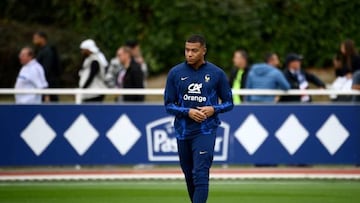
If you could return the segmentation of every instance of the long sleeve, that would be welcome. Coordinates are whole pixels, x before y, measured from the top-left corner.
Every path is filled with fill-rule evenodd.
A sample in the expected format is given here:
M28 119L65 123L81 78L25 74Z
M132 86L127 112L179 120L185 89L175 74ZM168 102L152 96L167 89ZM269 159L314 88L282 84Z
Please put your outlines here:
M144 74L141 69L140 66L139 67L131 71L133 71L133 72L131 76L132 76L132 80L133 82L132 86L135 88L144 88Z
M289 90L291 87L289 83L285 77L283 73L279 72L277 75L277 83L279 88L283 90Z
M305 76L308 81L314 84L319 87L325 88L326 87L325 83L321 81L318 77L313 74L307 73L305 71Z
M106 70L105 79L104 81L106 85L110 88L114 88L116 85L117 76L119 73L121 68L122 68L117 58L113 59L112 59L109 66L107 72Z
M252 84L252 77L250 77L248 76L252 74L248 73L245 85L246 90L247 89L253 89ZM247 96L244 96L244 101L251 102L251 97L253 96L249 95L245 95Z
M215 113L221 113L229 111L233 108L234 104L233 103L232 93L231 88L225 74L224 75L223 71L219 79L220 80L217 86L217 92L221 100L221 104L215 105L213 106L215 111Z
M45 49L41 52L40 52L36 59L43 67L46 75L48 78L51 71L53 71L50 69L54 68L52 66L53 61L52 57L53 58L52 54L49 50Z
M164 102L167 113L168 113L175 116L188 116L189 108L181 107L180 107L178 103L179 97L178 99L179 92L178 94L177 89L174 83L174 79L173 72L170 72L167 79L164 95Z
M139 64L132 62L126 73L124 78L124 82L123 87L126 88L144 88L144 78L143 73ZM144 95L124 95L123 98L124 101L128 101L139 102L144 101L145 97Z
M90 74L83 87L81 88L88 88L96 75L97 75L100 70L100 67L98 62L97 61L94 61L91 63L91 67Z

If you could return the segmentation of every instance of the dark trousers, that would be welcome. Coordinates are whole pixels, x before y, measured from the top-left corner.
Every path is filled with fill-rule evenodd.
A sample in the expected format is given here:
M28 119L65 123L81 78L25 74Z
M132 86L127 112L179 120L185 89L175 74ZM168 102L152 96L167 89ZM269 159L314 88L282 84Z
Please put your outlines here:
M45 96L49 96L50 102L58 102L59 100L59 96L57 95L43 95L42 98L43 103L45 100Z
M180 164L185 177L188 193L192 203L205 203L207 199L208 195L209 187L209 171L211 167L213 161L215 141L216 137L216 131L209 135L198 135L193 138L184 140L177 140L178 148L178 152L180 160Z

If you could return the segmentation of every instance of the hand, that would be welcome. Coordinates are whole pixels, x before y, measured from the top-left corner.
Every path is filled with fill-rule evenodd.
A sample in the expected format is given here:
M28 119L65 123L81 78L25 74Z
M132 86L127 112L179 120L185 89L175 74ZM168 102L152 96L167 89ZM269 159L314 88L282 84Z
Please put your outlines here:
M45 103L49 103L50 101L50 96L49 95L45 95L44 97L44 101Z
M207 119L207 118L206 114L197 109L192 109L192 108L190 109L188 114L190 118L199 123L201 123L205 120Z
M143 64L144 62L144 60L142 56L140 55L136 57L136 62L140 64Z
M197 107L198 111L199 110L207 116L205 117L211 117L214 113L215 111L213 107L211 106L204 106L202 107Z
M333 64L335 68L336 69L340 69L341 67L341 63L338 59L334 58L333 60Z

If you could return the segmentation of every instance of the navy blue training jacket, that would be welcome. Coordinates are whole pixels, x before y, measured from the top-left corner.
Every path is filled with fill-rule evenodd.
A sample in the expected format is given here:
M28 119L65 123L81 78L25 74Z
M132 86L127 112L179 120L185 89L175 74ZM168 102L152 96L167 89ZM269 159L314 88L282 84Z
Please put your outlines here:
M164 97L165 108L168 113L175 116L175 120L174 125L176 133L178 139L187 139L200 134L210 134L221 124L217 114L231 110L233 107L232 92L228 81L224 71L215 65L209 62L206 62L196 70L185 62L183 62L173 67L168 74ZM190 108L202 107L200 106L213 106L215 111L214 115L208 118L203 123L198 123L190 118L188 114Z

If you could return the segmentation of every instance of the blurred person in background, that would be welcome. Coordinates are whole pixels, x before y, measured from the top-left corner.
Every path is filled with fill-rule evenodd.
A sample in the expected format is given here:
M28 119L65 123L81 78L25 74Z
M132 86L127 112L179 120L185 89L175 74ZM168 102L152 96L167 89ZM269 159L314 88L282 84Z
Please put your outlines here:
M144 86L145 88L146 86L146 78L147 78L149 73L148 72L148 66L144 59L142 55L140 44L137 41L133 40L128 40L125 45L131 49L131 55L135 61L136 63L140 64L142 72L143 72Z
M137 63L132 56L130 47L124 46L123 46L118 49L117 54L118 59L121 64L124 68L119 73L117 79L117 86L120 88L144 88L144 74L141 68L140 64ZM123 95L122 100L126 102L142 102L146 99L144 95Z
M244 89L246 86L246 79L248 72L248 56L245 50L237 50L234 52L233 59L233 65L234 67L231 73L230 78L230 85L234 91L235 90ZM244 97L240 95L233 95L233 103L236 105L241 104L241 103L244 99Z
M36 56L36 60L41 64L44 69L46 77L47 80L49 84L49 88L60 88L60 78L62 73L59 56L56 48L48 43L48 37L46 33L41 31L40 31L33 33L33 43L37 48L38 50ZM55 102L59 101L58 95L49 95L50 97L50 101Z
M108 62L103 54L92 39L88 39L84 41L80 44L81 52L84 58L82 67L79 72L80 79L79 82L79 87L86 89L97 89L106 88L105 81L104 83L105 72ZM92 94L87 94L83 95L83 102L100 102L104 100L104 95Z
M266 63L274 67L279 68L280 68L280 61L278 55L274 52L270 52L266 54L265 55L265 63Z
M280 68L280 61L278 55L274 52L269 52L265 54L265 63L267 63L267 64L277 68ZM275 102L278 102L280 100L280 96L276 96L275 98Z
M332 89L339 90L350 90L352 85L352 75L355 71L360 70L360 57L357 51L354 40L348 39L340 43L340 49L338 54L334 58L333 62L335 69L335 74L336 78L332 85ZM352 96L343 95L339 96L335 95L331 95L330 98L334 101L338 101L342 102L347 101L352 101Z
M291 87L291 89L298 89L302 90L310 88L309 87L309 83L313 83L315 85L320 88L326 88L325 83L323 82L316 76L314 74L308 73L301 68L301 64L303 57L295 53L289 53L286 58L285 61L285 67L284 74ZM308 95L293 95L291 96L281 96L280 101L283 102L311 102L311 97Z
M273 65L277 64L275 55L269 55L269 57L266 56L265 59L266 63L262 63L253 65L250 69L249 73L247 77L246 88L251 89L269 89L278 90L276 89L286 90L290 89L290 86L286 79L280 70ZM268 102L272 103L277 102L278 98L274 95L250 95L246 97L246 101L251 102Z
M34 52L32 48L28 47L25 47L21 49L19 56L20 63L23 65L18 75L16 80L15 89L42 89L48 87L48 83L46 79L44 70L40 63L39 64L35 58L34 60ZM15 97L15 102L18 104L38 104L42 103L42 96L38 94L16 94ZM47 101L49 100L49 96L45 96L43 100Z
M120 72L122 72L124 69L123 65L120 62L117 56L119 50L117 50L115 57L111 59L110 63L106 71L105 78L105 82L107 86L107 87L112 88L116 88L117 86L117 78Z

